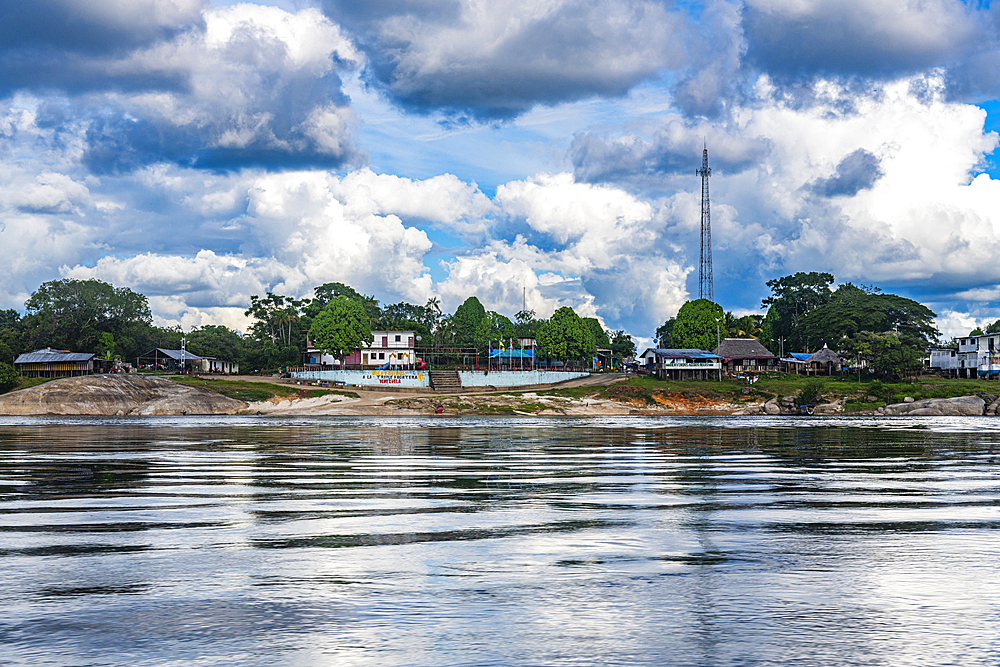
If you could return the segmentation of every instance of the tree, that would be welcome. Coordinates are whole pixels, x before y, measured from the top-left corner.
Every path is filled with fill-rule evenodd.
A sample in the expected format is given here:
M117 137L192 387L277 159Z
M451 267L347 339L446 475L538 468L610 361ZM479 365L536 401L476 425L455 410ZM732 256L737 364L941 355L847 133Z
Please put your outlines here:
M636 347L631 336L627 334L624 330L618 330L612 334L610 344L613 358L620 360L628 359L634 357L636 351Z
M211 357L223 360L234 360L244 362L243 353L244 341L238 333L220 325L206 325L195 329L186 335L187 343L187 349L200 356Z
M402 301L398 303L386 306L382 310L382 324L386 329L405 330L412 330L423 339L429 339L430 334L436 320L436 312L425 306L419 306Z
M606 349L610 347L610 341L607 333L596 318L581 318L584 323L590 330L594 338L597 347Z
M336 297L331 299L319 314L313 319L309 334L312 341L323 353L330 354L342 361L346 355L366 344L370 344L374 338L372 334L368 316L361 302L344 297Z
M101 358L110 360L114 358L114 356L116 345L113 334L109 332L103 332L100 336L95 352Z
M924 348L907 344L897 332L887 332L882 334L862 331L841 342L841 349L849 356L858 358L866 362L878 377L889 378L903 376L921 369L925 355Z
M33 347L52 347L76 350L92 350L96 348L102 333L111 333L117 342L117 350L128 358L142 352L137 349L137 341L147 334L152 318L146 297L127 288L116 288L112 285L94 279L86 280L61 279L44 283L24 302L27 313L24 324L27 339Z
M679 309L671 336L671 346L677 348L691 348L709 350L714 349L718 344L719 339L725 331L725 316L722 307L706 299L697 299L686 303Z
M933 323L934 313L918 302L871 288L859 287L847 282L839 288L827 303L814 309L802 318L800 327L804 336L818 346L822 341L834 349L840 348L843 340L850 338L863 331L881 334L893 331L904 346L924 349L940 335Z
M538 352L541 356L552 359L573 360L584 360L591 359L596 353L596 344L590 328L584 324L583 320L569 307L560 307L540 329L537 341Z
M0 362L0 392L5 392L15 388L19 382L19 377L17 372L11 364L6 362Z
M357 301L362 304L368 318L370 327L374 329L381 326L381 312L377 299L373 296L366 296L358 292L348 285L336 282L322 284L314 289L314 297L306 306L304 314L309 321L318 315L333 298L342 297Z
M452 316L456 327L459 340L464 344L473 344L480 324L486 315L486 311L484 307L481 303L474 295L465 300L458 308Z
M984 333L989 334L1000 333L1000 320L996 320L991 324L987 326Z
M0 310L0 362L12 362L17 355L25 351L24 338L24 325L18 312L12 309Z
M742 338L759 338L762 332L761 328L763 317L762 315L751 314L740 317L734 316L732 312L725 312L726 329L729 337Z
M762 307L769 307L762 329L762 341L773 350L777 349L779 337L785 341L785 350L808 348L809 342L799 329L800 320L813 309L826 303L833 297L829 287L835 278L831 273L799 272L792 275L770 280L765 284L772 290L772 295L762 300Z
M502 343L506 345L505 341L509 341L516 336L515 325L506 317L493 311L488 311L483 318L480 323L475 336L475 344L477 348L485 353L491 343Z
M515 316L515 325L516 333L519 338L537 338L537 334L544 321L536 318L535 310L526 309L518 312Z
M975 336L979 336L984 335L984 331L979 327L976 327L968 334L970 337Z
M676 318L669 318L661 326L656 329L655 336L658 341L657 345L660 348L669 349L675 347L672 343L672 333L676 322Z

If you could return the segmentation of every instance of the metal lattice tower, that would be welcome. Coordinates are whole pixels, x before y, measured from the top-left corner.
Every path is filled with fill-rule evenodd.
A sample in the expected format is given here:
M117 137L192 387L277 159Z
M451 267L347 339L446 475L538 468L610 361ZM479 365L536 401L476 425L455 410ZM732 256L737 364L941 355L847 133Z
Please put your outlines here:
M710 211L709 186L709 177L712 171L708 165L708 154L707 146L703 150L703 157L702 168L695 172L702 177L701 229L701 243L699 281L699 299L703 298L714 302Z

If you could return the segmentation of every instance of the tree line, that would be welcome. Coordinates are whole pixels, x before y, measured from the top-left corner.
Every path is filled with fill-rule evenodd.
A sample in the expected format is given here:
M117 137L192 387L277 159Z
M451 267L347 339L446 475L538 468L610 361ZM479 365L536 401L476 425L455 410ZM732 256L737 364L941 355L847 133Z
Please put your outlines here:
M932 324L936 314L920 303L897 295L884 293L877 287L845 283L833 290L834 276L830 273L801 272L767 281L771 294L761 301L766 314L735 318L716 304L703 299L686 302L677 314L657 330L660 347L715 349L717 339L725 337L754 337L773 353L787 355L793 352L815 352L825 344L849 361L864 362L880 377L904 376L921 369L927 348L938 340L940 333ZM995 327L1000 331L1000 320Z
M243 371L270 371L300 364L311 328L318 334L351 323L350 338L334 350L339 357L349 353L376 330L412 330L420 339L418 349L473 348L485 354L491 344L517 345L517 338L537 337L540 355L555 359L588 360L599 347L611 349L617 359L632 357L635 345L624 331L607 332L595 318L580 318L571 308L560 308L550 319L538 319L532 310L520 311L512 320L499 313L486 310L476 297L470 297L453 313L444 313L437 296L420 305L404 302L383 305L376 299L337 281L315 287L312 298L296 298L271 292L252 296L245 312L252 322L244 334L220 325L205 325L184 333L180 327L154 326L147 297L126 287L117 288L99 280L60 279L43 283L26 299L24 315L13 309L0 311L0 379L13 377L12 361L21 353L46 347L93 353L105 359L121 358L127 363L156 348L180 349L182 337L193 354L237 361Z

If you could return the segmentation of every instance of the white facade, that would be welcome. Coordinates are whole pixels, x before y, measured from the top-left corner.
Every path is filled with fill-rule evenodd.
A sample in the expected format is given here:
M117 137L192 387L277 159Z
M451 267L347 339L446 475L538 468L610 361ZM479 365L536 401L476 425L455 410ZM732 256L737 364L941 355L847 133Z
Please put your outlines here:
M344 359L346 365L355 365L380 367L387 365L391 367L418 364L415 349L416 337L414 331L372 331L373 338L371 343L362 347ZM324 366L339 367L341 362L331 355L324 354L307 340L307 349L304 362L308 366Z
M967 337L958 339L959 347L956 356L957 366L952 367L960 374L967 377L984 376L991 376L1000 374L1000 333L994 333Z
M951 348L931 348L929 351L929 368L933 370L950 371L959 368L959 361L958 350Z

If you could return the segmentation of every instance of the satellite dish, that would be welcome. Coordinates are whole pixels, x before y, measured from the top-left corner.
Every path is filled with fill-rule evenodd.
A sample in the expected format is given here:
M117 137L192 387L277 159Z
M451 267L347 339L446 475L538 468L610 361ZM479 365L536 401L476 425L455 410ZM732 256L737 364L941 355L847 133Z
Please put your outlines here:
M418 335L417 337L416 335L416 341L418 341L418 342L422 340L422 337Z

